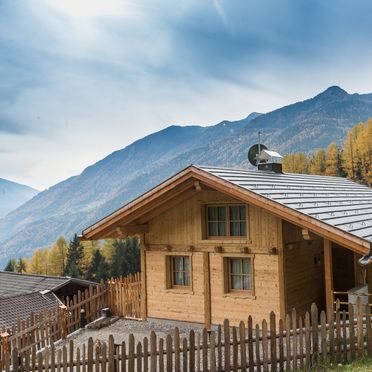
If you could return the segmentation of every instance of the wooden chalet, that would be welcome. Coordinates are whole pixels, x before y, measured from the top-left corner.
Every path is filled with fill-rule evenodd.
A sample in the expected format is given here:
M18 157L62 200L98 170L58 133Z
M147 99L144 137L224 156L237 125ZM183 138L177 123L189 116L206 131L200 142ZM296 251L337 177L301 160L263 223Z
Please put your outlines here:
M260 321L272 311L283 317L295 307L300 315L309 309L314 301L320 309L332 310L336 292L340 295L355 287L371 283L369 271L358 264L360 257L371 254L372 230L372 189L343 178L221 168L190 166L83 231L82 239L91 240L139 235L141 240L142 302L142 316L214 324L219 324L227 317L234 324L252 314L254 321Z

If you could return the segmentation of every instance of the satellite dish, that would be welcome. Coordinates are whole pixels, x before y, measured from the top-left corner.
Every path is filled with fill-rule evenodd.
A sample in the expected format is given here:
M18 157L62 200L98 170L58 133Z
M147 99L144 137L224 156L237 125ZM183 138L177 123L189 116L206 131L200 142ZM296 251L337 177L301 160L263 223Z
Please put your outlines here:
M265 145L261 144L256 144L252 146L251 146L249 150L248 151L248 159L250 163L254 166L257 166L258 164L258 157L259 153L263 150L267 150L267 148Z

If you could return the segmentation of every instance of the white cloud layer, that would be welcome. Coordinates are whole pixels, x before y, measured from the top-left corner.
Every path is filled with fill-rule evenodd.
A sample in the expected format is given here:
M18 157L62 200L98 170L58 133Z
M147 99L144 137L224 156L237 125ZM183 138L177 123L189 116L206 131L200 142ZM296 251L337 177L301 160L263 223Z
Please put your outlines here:
M370 60L372 31L367 20L372 8L368 1L360 1L359 8L345 1L264 1L182 0L178 1L142 0L29 0L21 1L5 0L0 3L0 75L0 176L40 188L44 188L82 171L85 167L141 137L172 124L213 124L226 119L240 119L255 111L264 112L314 95L328 86L338 84L349 91L372 92L372 78Z

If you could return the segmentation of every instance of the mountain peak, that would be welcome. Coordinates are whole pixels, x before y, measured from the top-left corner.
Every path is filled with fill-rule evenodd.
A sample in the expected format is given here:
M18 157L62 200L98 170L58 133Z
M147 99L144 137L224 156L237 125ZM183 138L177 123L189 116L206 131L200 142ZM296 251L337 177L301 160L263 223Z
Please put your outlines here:
M323 92L318 95L318 96L327 97L342 97L349 94L345 91L345 90L338 86L330 86Z

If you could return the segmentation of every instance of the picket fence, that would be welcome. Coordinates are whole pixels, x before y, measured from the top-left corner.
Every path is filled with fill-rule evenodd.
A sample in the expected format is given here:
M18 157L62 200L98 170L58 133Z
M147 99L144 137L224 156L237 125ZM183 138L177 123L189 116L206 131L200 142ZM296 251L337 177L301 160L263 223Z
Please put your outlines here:
M18 353L31 352L33 348L36 352L49 347L59 340L64 339L70 334L81 327L82 310L86 322L89 323L100 317L102 309L109 307L114 315L132 318L140 318L140 308L141 278L139 273L125 277L111 279L106 282L102 282L96 286L91 286L84 291L80 291L71 298L67 297L63 304L54 309L36 315L32 314L26 319L16 321L18 322L9 329L5 329L0 330L0 367L5 368L11 366L11 358L12 350L17 349Z
M311 308L311 312L306 313L304 318L297 315L295 310L283 320L277 321L275 314L271 312L269 320L254 326L250 315L246 324L242 321L238 327L230 327L229 321L225 319L224 324L209 331L205 329L197 331L191 330L187 337L181 337L177 328L165 338L158 338L153 331L149 337L137 342L131 333L127 343L116 344L114 339L111 335L107 343L95 342L90 338L87 345L75 347L73 341L58 349L53 345L38 353L34 349L23 353L14 348L12 356L13 371L38 371L53 372L57 371L96 372L142 372L221 371L258 371L311 370L314 366L331 362L346 364L366 354L372 355L372 332L370 306L363 306L359 297L355 305L349 304L347 310L340 311L340 306L336 306L337 310L326 315L324 311L319 312L314 303Z

